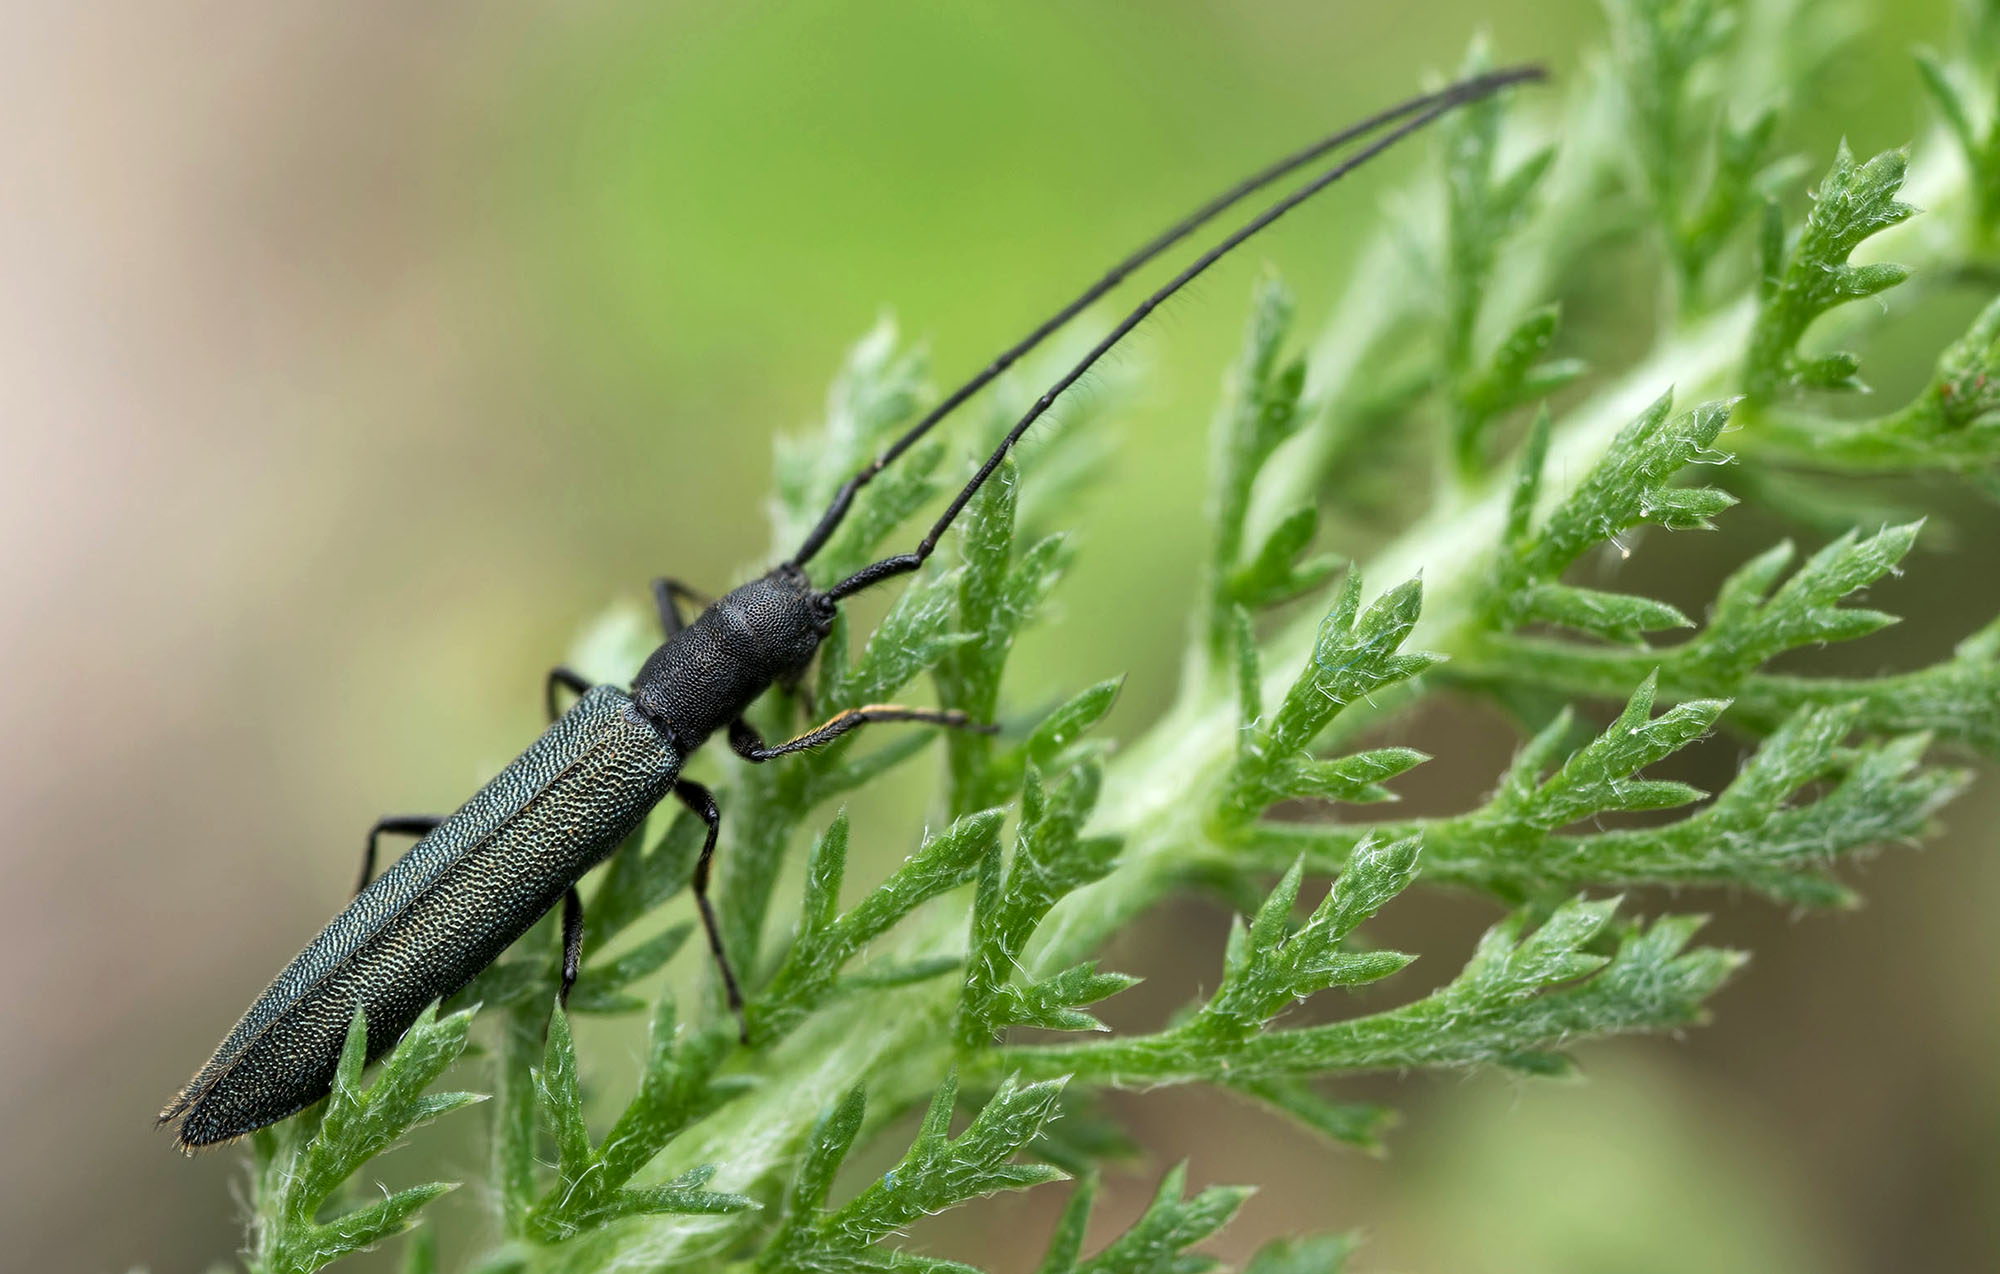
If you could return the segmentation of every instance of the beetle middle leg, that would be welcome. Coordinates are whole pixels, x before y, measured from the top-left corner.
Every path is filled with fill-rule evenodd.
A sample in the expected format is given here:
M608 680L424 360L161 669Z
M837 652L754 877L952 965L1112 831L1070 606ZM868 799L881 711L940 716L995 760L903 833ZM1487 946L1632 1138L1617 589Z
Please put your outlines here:
M746 760L760 763L778 756L809 749L832 741L866 723L893 721L921 723L982 733L996 733L998 726L973 721L962 712L911 707L891 704L870 704L842 711L818 727L775 746L769 746L747 722L740 718L730 724L729 739L732 749Z
M403 815L379 817L367 835L360 874L354 891L357 895L367 887L374 875L378 837L384 833L409 835L421 837L428 834L444 821L442 816L417 816Z
M558 709L557 692L559 688L565 688L580 697L592 689L592 683L581 674L565 665L557 665L549 670L545 682L545 707L549 719L552 723L562 715Z
M744 1002L736 975L725 951L718 923L709 896L710 872L719 832L719 812L711 792L705 786L686 780L676 782L674 790L676 797L707 824L705 840L692 875L691 889L696 901L713 957L723 981L728 1007L738 1020L740 1042L748 1043L747 1021L744 1015Z

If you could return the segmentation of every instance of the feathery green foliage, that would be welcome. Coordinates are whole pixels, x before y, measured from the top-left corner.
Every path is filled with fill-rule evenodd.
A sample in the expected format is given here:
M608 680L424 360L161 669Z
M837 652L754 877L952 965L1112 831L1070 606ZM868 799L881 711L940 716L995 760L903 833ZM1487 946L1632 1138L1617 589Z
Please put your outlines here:
M1056 1112L1061 1081L1020 1086L1005 1083L960 1136L950 1137L949 1128L957 1091L956 1076L948 1076L933 1097L913 1145L901 1161L837 1211L824 1207L834 1175L861 1127L866 1102L858 1088L815 1127L786 1203L786 1219L757 1260L758 1269L769 1271L851 1271L913 1267L942 1273L970 1269L961 1263L881 1253L873 1245L918 1217L999 1190L1025 1188L1060 1178L1064 1174L1050 1165L1013 1162L1014 1157Z
M1486 437L1496 418L1509 409L1551 393L1581 373L1582 363L1571 359L1545 361L1559 324L1555 305L1537 306L1522 316L1505 318L1507 333L1489 353L1481 349L1480 331L1489 318L1495 271L1502 253L1531 213L1532 201L1557 152L1553 144L1542 145L1502 174L1497 173L1503 103L1492 98L1473 104L1444 122L1445 247L1441 275L1444 287L1441 363L1448 388L1448 477L1463 483L1476 482L1486 468ZM1469 74L1489 69L1489 61L1481 47L1462 69Z
M1380 1149L1395 1112L1337 1095L1352 1073L1489 1065L1559 1075L1592 1038L1693 1024L1744 956L1696 942L1701 920L1632 887L1729 888L1804 908L1848 904L1847 859L1916 840L1970 777L1963 753L2000 753L2000 618L1932 664L1871 677L1827 673L1803 658L1897 622L1860 594L1920 560L1926 524L1853 517L1854 480L1918 477L2000 495L2000 302L1991 298L1911 402L1871 417L1850 412L1863 350L1912 277L1963 288L2000 222L2000 145L1990 110L2000 45L1985 27L1921 72L1944 121L1938 141L1857 161L1843 145L1808 200L1792 188L1786 114L1840 23L1800 22L1785 1L1613 0L1611 58L1556 117L1503 95L1450 119L1399 223L1367 255L1326 339L1300 341L1292 294L1265 275L1214 420L1211 532L1178 703L1118 751L1098 733L1120 686L1016 686L1008 658L1072 561L1038 488L1068 493L1093 467L1096 406L1072 412L976 495L943 552L865 635L838 621L813 685L820 712L922 691L1003 731L945 738L935 830L877 882L850 882L850 849L874 835L837 803L912 766L935 732L868 730L770 766L722 765L718 907L749 998L742 1043L691 933L684 894L703 829L688 815L658 812L598 877L586 903L585 968L566 1012L553 1008L559 957L547 925L401 1042L363 1090L358 1023L332 1099L256 1140L254 1269L308 1271L399 1230L444 1185L417 1186L341 1213L334 1191L408 1130L473 1098L421 1095L463 1047L473 1004L489 1023L491 1271L966 1269L904 1234L915 1220L988 1194L1075 1179L1040 1268L1050 1274L1166 1274L1214 1266L1198 1249L1238 1211L1244 1188L1188 1190L1179 1166L1124 1234L1085 1251L1099 1181L1134 1150L1092 1097L1115 1088L1189 1084L1227 1089L1342 1144ZM828 400L826 427L780 452L777 542L793 545L841 479L907 424L929 395L923 362L883 326L857 346ZM1137 980L1103 965L1105 940L1159 901L1206 889L1241 911L1197 1000L1155 1031L1110 1031L1098 1006ZM1400 776L1429 760L1398 734L1410 711L1446 690L1490 699L1522 724L1515 760L1456 813L1391 818ZM1426 885L1479 894L1499 913L1463 967L1387 1000L1412 958L1366 941L1370 919ZM905 539L957 473L951 439L920 446L868 490L814 572L835 578ZM1671 553L1683 532L1732 531L1738 501L1757 504L1815 544L1730 542L1738 567L1699 610L1608 579L1634 554ZM1652 257L1654 346L1624 366L1584 367L1557 316L1603 312L1601 257L1635 226ZM653 1003L636 1078L613 1051L578 1050L570 1016L632 1014ZM1349 1241L1315 1236L1270 1244L1244 1268L1257 1274L1339 1270ZM919 1106L926 1110L902 1159L863 1181L850 1152ZM1661 773L1720 732L1737 765L1713 794ZM606 680L630 676L644 643L607 623L583 653ZM754 710L767 734L793 732L806 695L780 689ZM1383 539L1340 531L1347 497L1364 495L1396 530ZM795 917L776 906L788 871L802 881ZM1362 1013L1335 993L1381 984ZM1004 409L1047 376L997 389ZM1923 179L1922 219L1902 194Z
M412 1130L458 1108L480 1101L480 1095L463 1092L425 1093L464 1049L471 1015L461 1012L439 1020L433 1007L414 1024L369 1086L361 1083L367 1040L365 1020L357 1013L348 1032L330 1096L307 1115L253 1134L255 1245L247 1260L255 1274L305 1274L407 1229L419 1208L453 1188L452 1183L434 1182L389 1193L378 1201L346 1208L334 1203L331 1217L320 1219L342 1186L366 1164Z

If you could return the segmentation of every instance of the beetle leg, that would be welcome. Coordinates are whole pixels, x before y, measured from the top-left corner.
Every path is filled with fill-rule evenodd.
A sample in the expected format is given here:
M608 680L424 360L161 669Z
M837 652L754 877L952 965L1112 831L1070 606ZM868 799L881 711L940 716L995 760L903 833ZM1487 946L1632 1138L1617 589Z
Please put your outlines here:
M748 1043L747 1023L740 987L724 948L718 923L708 895L711 867L719 831L719 812L711 792L702 785L681 779L675 786L675 796L706 823L706 834L702 850L693 872L691 886L707 936L712 955L724 984L728 1007L738 1020L740 1042Z
M738 717L728 726L728 738L732 750L743 759L761 763L768 749L761 735L745 719Z
M559 1003L566 1008L570 994L580 970L583 935L583 907L577 889L572 885L565 893L562 912L562 933L563 951Z
M592 688L591 681L565 665L557 665L548 672L545 683L545 706L550 722L556 721L561 715L557 706L557 688L566 688L580 697Z
M687 622L680 611L679 602L684 600L699 605L705 600L699 593L680 581L668 576L654 579L651 585L661 626L666 637L670 639L685 627Z
M360 875L354 892L358 895L370 882L374 875L378 837L384 833L413 835L420 837L435 829L443 820L443 816L414 816L404 815L380 817L367 834Z
M997 733L998 726L973 722L962 712L909 707L890 704L871 704L841 711L818 727L775 746L766 746L754 729L741 719L731 723L729 735L732 748L747 761L760 762L779 756L812 748L832 741L866 723L881 721L915 722L984 733Z

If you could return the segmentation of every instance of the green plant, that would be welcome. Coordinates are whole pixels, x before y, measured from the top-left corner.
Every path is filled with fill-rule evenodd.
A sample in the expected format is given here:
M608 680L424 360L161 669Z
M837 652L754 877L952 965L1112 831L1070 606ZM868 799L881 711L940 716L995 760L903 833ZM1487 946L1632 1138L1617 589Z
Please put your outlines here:
M254 1268L305 1272L397 1230L442 1186L424 1186L321 1220L335 1189L407 1129L473 1099L421 1094L463 1048L472 1004L491 1028L490 1196L498 1239L479 1270L965 1268L894 1243L907 1222L980 1195L1078 1177L1044 1270L1191 1271L1244 1192L1185 1193L1178 1168L1131 1230L1090 1255L1081 1251L1100 1161L1121 1143L1087 1104L1093 1089L1197 1083L1228 1088L1342 1142L1377 1145L1390 1112L1330 1096L1325 1083L1362 1071L1492 1064L1547 1075L1588 1037L1689 1024L1743 957L1696 943L1698 916L1638 914L1606 890L1731 885L1797 905L1841 905L1843 858L1918 837L1969 776L1942 757L2000 750L2000 619L1933 665L1869 679L1824 675L1773 662L1895 622L1852 596L1901 566L1920 539L1920 523L1857 527L1827 484L1857 476L1923 476L2000 493L1999 302L1988 306L1911 402L1873 417L1845 410L1861 364L1828 341L1865 345L1884 308L1848 303L1963 272L1989 245L2000 154L1965 89L2000 75L1982 38L1961 64L1925 63L1953 142L1856 161L1842 146L1802 212L1780 200L1792 165L1773 159L1786 101L1820 66L1822 23L1787 21L1787 5L1617 0L1615 57L1548 123L1503 100L1477 105L1445 124L1442 170L1406 195L1417 216L1370 248L1318 353L1294 353L1292 298L1263 280L1217 422L1212 541L1179 702L1117 756L1093 731L1117 695L1106 680L1039 714L1009 710L1040 693L1005 684L1008 653L1068 565L1059 498L1090 468L1087 410L972 501L952 555L912 582L865 639L842 620L823 652L815 698L832 710L887 696L928 674L942 703L1011 728L945 740L945 825L885 880L842 909L850 823L820 811L908 762L930 742L913 733L734 771L719 886L726 937L752 988L745 1047L711 991L689 1015L661 990L636 1087L600 1137L586 1118L583 1077L609 1060L580 1055L554 993L554 935L540 930L403 1042L364 1091L355 1047L326 1106L256 1140ZM643 1010L631 988L674 961L690 928L638 933L689 878L699 827L663 811L612 860L593 892L573 1015ZM1384 801L1422 753L1373 741L1427 696L1450 690L1489 697L1521 720L1526 741L1483 804L1445 817L1300 819L1298 802L1360 807ZM1241 908L1210 993L1156 1033L1106 1034L1091 1007L1133 982L1097 964L1105 938L1170 894L1212 889ZM848 473L922 403L923 365L883 327L856 348L830 399L828 428L780 457L778 533L789 544ZM1360 941L1366 922L1417 884L1473 890L1508 909L1455 978L1396 1007L1302 1027L1281 1020L1300 999L1389 978L1414 958ZM1578 583L1578 565L1653 532L1710 529L1743 497L1828 540L1800 563L1790 543L1747 547L1701 624L1665 600ZM1589 369L1564 350L1560 304L1590 295L1592 263L1639 240L1668 298L1654 344L1623 369ZM863 561L934 496L943 446L920 448L875 486L819 568L836 574ZM1713 796L1646 771L1719 729L1751 748L1734 780ZM841 1162L863 1136L928 1102L908 1153L880 1178L839 1187ZM1317 553L1323 513L1364 505L1400 515L1357 565ZM1337 1269L1348 1244L1328 1236L1269 1247L1249 1267L1262 1273ZM609 620L574 661L608 680L627 677L643 649ZM771 924L776 887L793 846L816 830L795 920ZM799 705L776 694L758 709L781 734ZM1441 441L1428 457L1395 444L1423 432ZM1333 884L1300 916L1307 878Z

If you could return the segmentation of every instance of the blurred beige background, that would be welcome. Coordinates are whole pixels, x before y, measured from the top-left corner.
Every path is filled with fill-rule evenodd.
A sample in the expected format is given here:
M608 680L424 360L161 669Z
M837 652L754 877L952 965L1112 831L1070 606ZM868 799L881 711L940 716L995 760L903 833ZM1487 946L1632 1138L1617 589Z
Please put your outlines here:
M8 5L0 19L0 796L8 922L0 928L0 1228L10 1269L189 1271L232 1252L240 1237L232 1153L180 1160L150 1118L268 977L345 896L364 827L379 813L448 808L538 728L539 677L586 621L660 571L719 586L765 561L770 437L811 421L840 354L886 306L931 343L941 377L970 369L1117 253L1248 164L1451 66L1480 27L1502 53L1571 69L1602 23L1584 0L1395 7L1312 3L714 5L255 5ZM1758 953L1701 1032L1592 1050L1583 1086L1482 1079L1376 1084L1408 1113L1386 1161L1331 1150L1219 1099L1160 1095L1121 1100L1156 1162L1118 1187L1105 1223L1136 1210L1160 1165L1191 1155L1194 1179L1263 1181L1223 1250L1298 1227L1367 1229L1362 1268L1467 1271L1992 1269L2000 1265L1996 797L1992 784L1952 810L1950 839L1864 867L1865 911L1798 917L1719 897L1717 935ZM1415 154L1304 214L1175 306L1120 360L1146 378L1119 420L1114 473L1077 513L1086 554L1061 596L1065 621L1030 645L1027 676L1069 684L1130 672L1112 732L1138 731L1169 696L1200 528L1200 466L1210 405L1260 259L1282 268L1310 317L1332 302L1349 241ZM1920 125L1905 48L1947 31L1942 3L1886 6L1793 139L1821 157L1842 132L1862 151L1904 142ZM1994 605L1953 581L1991 578L1991 522L1974 510L1957 554L1928 558L1883 601L1944 625L1886 636L1857 658L1870 668L1932 656ZM1210 975L1224 918L1193 904L1132 935L1111 962L1155 977L1126 1012L1143 1018ZM1447 755L1434 797L1479 790L1511 747L1499 722L1470 708L1429 714L1412 729ZM982 1205L939 1240L1025 1270L1061 1195ZM1491 910L1434 898L1393 909L1381 932L1447 970ZM1661 578L1698 581L1740 556L1731 545L1679 547ZM402 1152L452 1171L480 1153L471 1135ZM458 1198L454 1233L471 1242L478 1200Z

